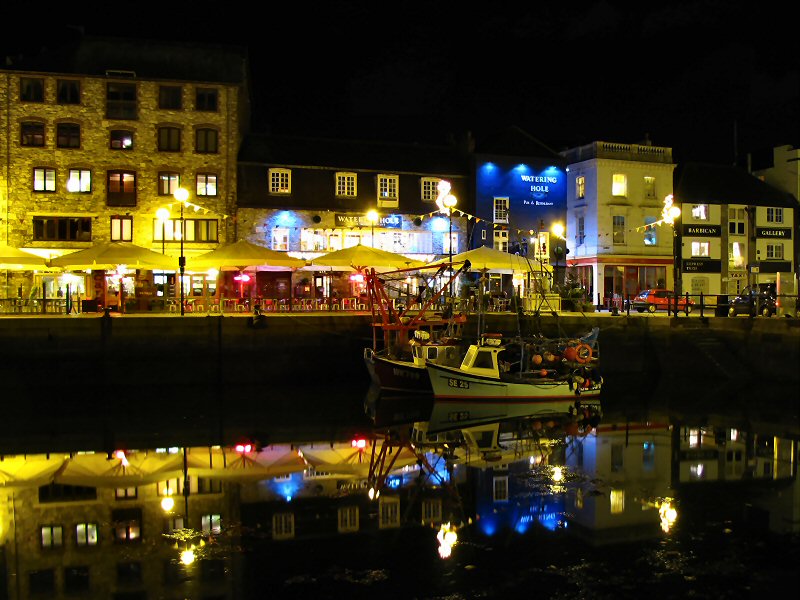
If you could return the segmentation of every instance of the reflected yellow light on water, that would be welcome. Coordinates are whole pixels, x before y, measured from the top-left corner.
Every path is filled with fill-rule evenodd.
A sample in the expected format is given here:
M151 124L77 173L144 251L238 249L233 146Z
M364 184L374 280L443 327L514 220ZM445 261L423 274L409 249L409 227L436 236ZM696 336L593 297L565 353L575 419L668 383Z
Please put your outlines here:
M445 559L450 557L452 552L452 548L457 542L457 535L455 527L451 527L450 522L442 524L438 533L437 534L437 539L439 543L439 548L438 550L440 558Z
M659 507L660 522L662 531L669 532L677 519L677 512L676 508L672 506L670 499L665 499Z

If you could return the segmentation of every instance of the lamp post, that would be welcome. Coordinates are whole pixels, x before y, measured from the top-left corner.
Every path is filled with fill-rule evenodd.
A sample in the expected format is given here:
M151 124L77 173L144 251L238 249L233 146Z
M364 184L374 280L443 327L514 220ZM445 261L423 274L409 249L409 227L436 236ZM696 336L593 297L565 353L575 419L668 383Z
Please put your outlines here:
M371 224L371 244L373 248L375 248L374 229L375 225L379 220L379 216L376 210L371 210L366 215L367 219Z
M681 262L682 258L681 254L682 250L681 237L681 208L675 203L673 194L668 194L664 200L664 206L662 210L662 219L666 222L671 224L673 228L673 273L675 297L675 316L677 316L678 310L679 299L682 289L681 272L682 266Z
M189 193L185 188L179 187L173 194L174 198L180 203L180 246L179 267L180 279L179 277L180 297L180 312L181 316L185 316L184 295L184 279L185 267L184 244L185 223L184 220L184 208L186 200L188 199Z
M553 250L556 258L555 273L556 278L559 283L559 289L565 278L561 277L559 273L559 260L562 255L566 256L565 247L562 247L560 241ZM551 231L556 238L560 240L566 241L564 235L565 229L562 223L556 223L551 226ZM565 262L565 269L566 267L566 260Z
M170 216L170 212L167 208L161 207L156 212L156 219L161 222L162 228L162 254L165 254L165 233L166 223Z

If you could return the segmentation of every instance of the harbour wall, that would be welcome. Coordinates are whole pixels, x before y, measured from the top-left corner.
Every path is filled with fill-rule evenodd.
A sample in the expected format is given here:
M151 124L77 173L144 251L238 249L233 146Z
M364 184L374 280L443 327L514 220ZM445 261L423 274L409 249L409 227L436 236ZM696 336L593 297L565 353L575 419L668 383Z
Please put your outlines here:
M3 427L0 431L0 454L232 443L241 438L268 441L302 440L304 430L315 439L341 439L370 427L362 406L371 383L362 359L364 347L372 344L371 318L367 315L304 314L268 316L256 327L250 317L91 316L0 319L0 375L2 382ZM800 319L672 317L595 315L527 316L519 320L513 315L487 315L481 324L473 316L464 329L468 336L483 331L528 335L540 330L546 336L578 336L600 326L600 367L604 377L604 403L652 396L654 403L668 399L673 403L723 395L739 407L759 394L778 394L794 407L800 386Z

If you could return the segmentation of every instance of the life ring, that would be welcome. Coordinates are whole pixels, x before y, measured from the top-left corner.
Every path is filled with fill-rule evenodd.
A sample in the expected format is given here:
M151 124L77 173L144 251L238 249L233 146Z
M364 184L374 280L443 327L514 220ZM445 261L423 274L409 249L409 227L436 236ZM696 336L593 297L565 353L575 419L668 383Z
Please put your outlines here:
M591 360L592 356L592 349L588 344L582 343L577 346L576 351L576 356L575 360L579 363L583 364L587 363Z

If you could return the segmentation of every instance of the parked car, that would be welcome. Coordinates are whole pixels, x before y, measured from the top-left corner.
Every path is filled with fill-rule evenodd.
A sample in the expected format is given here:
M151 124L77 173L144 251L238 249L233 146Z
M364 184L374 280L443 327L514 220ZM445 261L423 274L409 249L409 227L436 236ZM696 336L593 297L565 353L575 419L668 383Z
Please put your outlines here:
M769 283L762 283L755 286L746 286L741 293L729 301L728 316L744 315L753 316L759 315L767 317L774 315L776 312L776 303L777 297L775 284Z
M676 302L676 295L674 291L665 289L648 289L640 292L633 300L632 305L634 309L640 313L646 311L654 313L658 310L675 310ZM679 310L689 314L694 306L694 302L691 298L687 300L686 296L682 295L677 298L677 306Z

